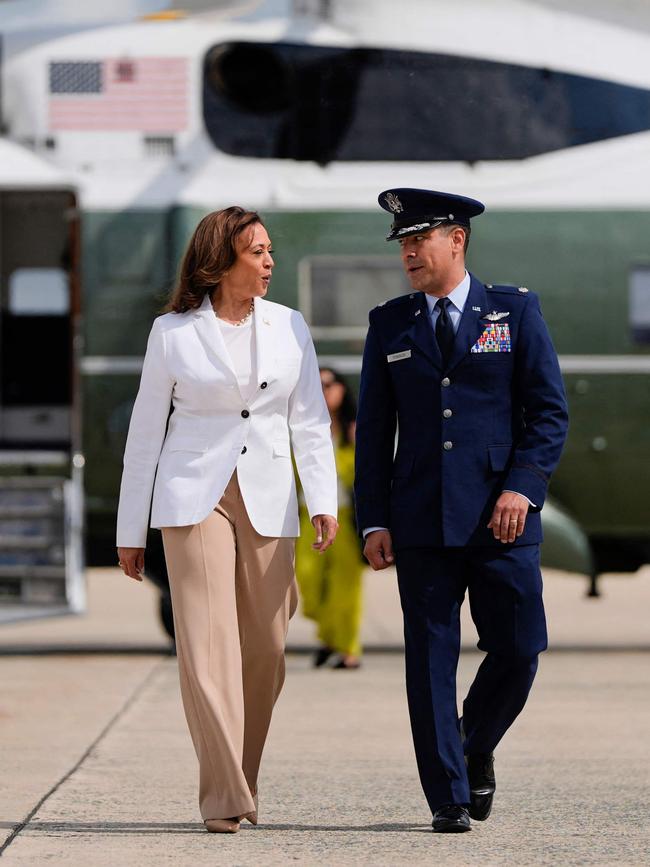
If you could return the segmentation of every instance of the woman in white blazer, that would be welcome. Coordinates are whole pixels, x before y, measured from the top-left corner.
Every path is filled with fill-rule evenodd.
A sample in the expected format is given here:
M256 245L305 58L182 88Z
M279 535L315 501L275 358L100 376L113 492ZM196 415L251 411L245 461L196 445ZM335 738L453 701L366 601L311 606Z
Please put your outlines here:
M190 241L167 313L153 321L126 445L117 524L118 560L126 575L141 581L149 513L152 527L161 528L170 583L183 704L200 767L199 804L207 829L218 832L236 832L243 817L257 824L257 775L272 711L284 679L284 647L289 619L295 610L294 540L299 534L298 506L291 455L292 451L316 534L315 548L323 552L336 537L336 475L328 414L322 394L316 355L306 322L298 311L265 300L274 262L268 234L258 214L235 206L205 216Z

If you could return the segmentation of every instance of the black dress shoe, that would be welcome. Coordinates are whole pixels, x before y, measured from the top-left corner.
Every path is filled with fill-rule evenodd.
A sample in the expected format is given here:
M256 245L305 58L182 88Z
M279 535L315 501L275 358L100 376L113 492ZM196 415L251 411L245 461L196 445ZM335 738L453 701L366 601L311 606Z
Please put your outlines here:
M470 790L470 801L469 814L471 818L481 822L487 819L491 812L494 794L496 787L494 768L494 753L485 754L471 754L467 756L467 771Z
M433 816L432 827L434 832L441 833L458 833L471 830L470 817L467 809L460 805L446 805L435 811Z
M314 654L313 661L313 666L318 668L324 665L334 652L334 650L328 646L324 645L318 648Z

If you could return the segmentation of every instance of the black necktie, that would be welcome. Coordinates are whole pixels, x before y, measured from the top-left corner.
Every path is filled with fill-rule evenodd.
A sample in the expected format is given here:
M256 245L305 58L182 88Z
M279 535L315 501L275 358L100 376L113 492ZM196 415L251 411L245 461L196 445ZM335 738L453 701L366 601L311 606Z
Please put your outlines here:
M448 298L441 298L436 302L436 306L439 310L439 314L436 321L435 328L435 334L444 364L448 362L453 347L455 336L452 322L448 308L451 303Z

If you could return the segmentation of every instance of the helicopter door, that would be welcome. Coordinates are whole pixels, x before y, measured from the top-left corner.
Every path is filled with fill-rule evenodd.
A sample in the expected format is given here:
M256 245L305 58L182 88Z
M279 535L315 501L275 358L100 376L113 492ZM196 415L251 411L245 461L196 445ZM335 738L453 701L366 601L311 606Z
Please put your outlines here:
M77 389L74 335L78 305L76 278L76 214L73 195L70 191L0 190L0 621L63 611L80 610L83 603L81 539L82 491Z

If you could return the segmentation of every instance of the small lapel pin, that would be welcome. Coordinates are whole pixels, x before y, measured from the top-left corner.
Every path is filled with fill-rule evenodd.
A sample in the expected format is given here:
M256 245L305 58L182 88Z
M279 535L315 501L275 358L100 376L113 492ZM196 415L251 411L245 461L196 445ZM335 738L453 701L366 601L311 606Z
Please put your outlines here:
M415 313L415 317L416 316L420 315L421 311L421 310L418 309Z
M473 306L472 309L475 312L481 312L481 307L479 306Z

